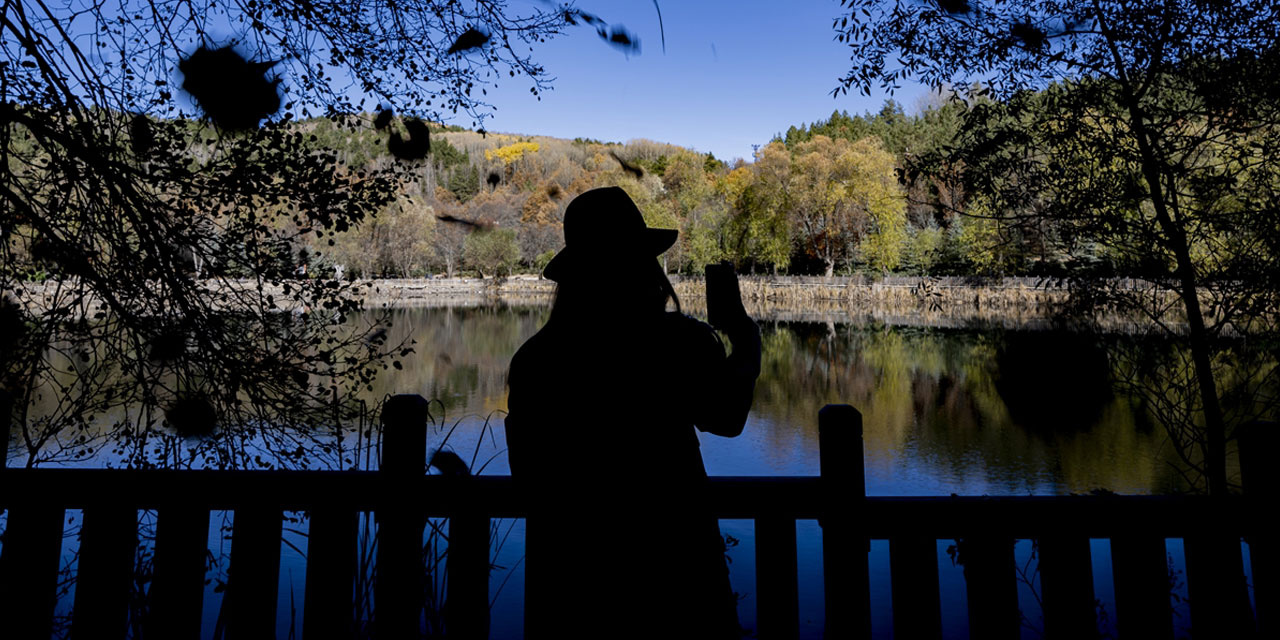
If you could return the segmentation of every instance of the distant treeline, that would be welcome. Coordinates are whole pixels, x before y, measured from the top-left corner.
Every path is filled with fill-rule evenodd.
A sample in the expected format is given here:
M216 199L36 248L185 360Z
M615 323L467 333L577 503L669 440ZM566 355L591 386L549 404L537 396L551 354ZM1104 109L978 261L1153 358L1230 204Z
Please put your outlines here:
M826 120L792 128L757 151L752 162L737 159L731 163L681 147L644 140L617 143L434 129L429 157L403 188L402 197L376 218L345 234L334 247L305 247L312 269L340 268L345 275L407 277L429 274L489 274L539 270L562 244L561 222L566 204L579 193L598 186L621 185L639 205L649 225L681 229L680 242L663 257L669 272L698 273L705 264L730 259L744 272L827 275L861 273L1018 273L990 257L981 228L943 212L956 196L941 182L904 185L900 180L905 158L946 144L959 126L959 107L947 104L926 107L919 115L908 115L892 100L879 113L854 116L839 111ZM386 150L385 137L358 117L345 121L315 120L303 126L353 170L374 169L396 161Z
M430 150L424 159L407 162L388 151L388 140L407 133L406 120L395 118L380 131L372 113L311 119L293 125L319 153L332 157L343 176L393 176L399 192L383 210L333 237L300 232L285 234L292 245L271 248L300 274L351 277L418 277L426 275L489 275L539 271L563 244L561 224L565 207L576 195L595 187L617 185L628 191L651 226L680 229L680 240L662 259L671 273L700 273L705 264L729 259L744 273L804 275L900 274L913 275L1014 275L1042 273L1044 261L1032 242L1011 242L984 220L956 214L964 208L964 189L944 172L923 176L910 169L913 160L941 150L957 134L964 105L941 101L909 116L898 103L889 100L879 112L856 115L836 111L827 119L791 127L757 150L753 159L728 162L679 146L643 140L621 143L475 132L452 126L431 125ZM214 135L200 123L188 122L194 165L212 153ZM37 278L56 276L33 252L31 273ZM205 274L219 271L218 264L202 263L192 267Z

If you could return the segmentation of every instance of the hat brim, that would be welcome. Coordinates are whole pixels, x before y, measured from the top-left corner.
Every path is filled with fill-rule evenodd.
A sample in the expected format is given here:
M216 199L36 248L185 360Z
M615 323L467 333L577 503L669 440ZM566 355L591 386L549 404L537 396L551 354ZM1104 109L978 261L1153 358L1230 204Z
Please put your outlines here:
M656 257L670 249L676 242L679 233L676 229L645 228L632 247L605 249L598 254L622 259ZM559 282L574 271L583 267L582 263L590 254L580 249L572 250L567 247L554 256L544 269L543 276L548 279Z

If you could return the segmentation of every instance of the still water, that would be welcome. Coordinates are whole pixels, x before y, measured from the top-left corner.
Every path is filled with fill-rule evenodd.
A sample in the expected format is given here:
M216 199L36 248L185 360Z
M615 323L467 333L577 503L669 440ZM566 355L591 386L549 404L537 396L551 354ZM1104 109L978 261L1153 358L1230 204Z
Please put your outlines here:
M1120 493L1155 493L1179 488L1160 429L1152 427L1132 400L1111 393L1105 343L1058 332L913 327L857 322L836 316L803 322L762 319L763 367L744 434L732 439L699 433L706 468L711 475L817 475L819 470L817 411L827 403L850 403L863 414L866 482L869 495L1009 495L1081 493L1103 488ZM392 309L391 343L411 339L416 352L374 384L370 400L397 393L417 393L433 401L428 448L450 448L472 464L472 471L495 476L508 474L502 425L506 406L506 370L514 351L548 319L546 306L495 306ZM523 521L494 522L503 543L495 555L491 591L494 607L492 638L521 636ZM305 603L300 602L305 576L306 524L299 514L285 514L298 520L286 524L280 581L279 638L298 632ZM798 521L802 637L821 638L822 612L821 531L816 522ZM721 531L738 542L729 550L732 583L742 599L738 610L745 628L755 627L753 523L725 520ZM967 638L963 574L945 553L951 541L937 541L946 638ZM892 637L887 541L872 541L871 562L875 637ZM1038 611L1031 540L1017 545L1018 566L1028 568L1019 588L1026 638L1038 637L1043 624ZM1105 613L1114 621L1107 540L1094 540L1095 591ZM225 570L231 514L215 513L210 534L211 574ZM212 578L205 597L205 637L214 638L222 592ZM65 567L74 574L75 543L64 544ZM1181 565L1180 540L1169 541L1171 561ZM61 597L60 611L69 610L74 586ZM79 514L70 512L69 534Z
M1162 434L1143 420L1131 400L1111 394L1104 348L1062 333L914 328L837 322L762 322L763 364L748 425L737 439L700 434L705 465L711 475L816 475L818 471L817 411L827 403L850 403L863 414L867 493L874 495L1064 494L1106 489L1122 493L1148 493L1175 488L1176 478L1161 455ZM511 354L546 321L547 310L538 306L405 309L394 311L393 337L411 337L417 351L405 361L405 369L379 381L374 394L417 393L440 402L445 424L464 421L446 444L469 460L485 418L498 429L479 446L489 474L507 474L501 426L506 404L505 374Z
M827 403L850 403L863 414L866 481L869 495L1009 495L1081 493L1103 488L1121 493L1153 493L1177 488L1177 477L1162 454L1163 434L1139 417L1144 413L1129 400L1111 393L1105 345L1059 332L926 328L856 323L836 317L816 322L762 321L763 364L748 425L737 439L699 433L709 475L817 475L819 471L817 411ZM501 428L506 402L505 373L511 354L547 320L546 307L492 307L406 309L394 311L395 335L415 340L417 352L394 377L385 379L375 394L412 392L437 401L441 427L431 436L430 447L447 446L493 475L508 473ZM493 637L520 636L522 522L515 522L495 565L512 568L504 588L505 571L495 574ZM821 529L816 522L800 521L798 527L802 637L822 637ZM742 598L739 609L744 627L754 627L754 539L751 521L721 521L722 532L739 542L730 550L732 583ZM947 638L967 638L963 574L945 552L952 541L939 541L940 580ZM871 555L875 636L891 637L887 541L873 541ZM1015 550L1026 579L1020 582L1020 604L1026 617L1025 638L1038 637L1041 627L1031 541L1023 540ZM1093 542L1097 596L1105 612L1112 602L1107 541ZM1171 540L1171 557L1180 564L1180 541Z

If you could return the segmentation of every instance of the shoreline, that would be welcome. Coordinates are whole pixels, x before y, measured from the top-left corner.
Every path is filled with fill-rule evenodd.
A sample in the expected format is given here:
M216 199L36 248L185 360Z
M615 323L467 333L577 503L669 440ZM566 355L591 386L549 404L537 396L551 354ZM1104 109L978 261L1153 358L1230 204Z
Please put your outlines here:
M871 283L861 278L742 277L739 282L745 308L751 317L770 322L873 323L895 326L931 328L1044 330L1063 326L1057 313L1069 297L1066 286L1043 286L1043 279L1009 278L974 284L974 280L894 277ZM496 304L520 306L550 305L556 284L534 275L513 276L500 282L483 278L389 279L366 281L365 308L471 307ZM702 277L672 277L672 282L684 312L705 316L705 294ZM1104 320L1104 331L1129 333L1140 331L1139 323L1118 318Z
M741 276L740 287L744 302L777 303L853 303L934 308L947 306L968 305L979 309L1007 308L1038 309L1057 305L1066 300L1069 291L1059 283L1035 278L1008 278L985 280L962 278L890 277L874 281L859 277L771 277ZM377 305L465 297L550 296L555 292L555 282L527 274L496 280L489 278L461 278L378 279L357 281L368 288L364 297L367 305ZM702 277L672 276L670 280L681 299L701 299L705 295Z
M876 324L937 328L983 329L1030 329L1071 328L1060 312L1071 297L1068 288L1060 281L1032 278L939 278L888 276L875 281L862 277L741 276L739 284L747 314L762 321ZM361 280L353 282L352 294L365 310L402 308L469 307L490 305L546 306L554 299L555 282L524 273L497 281L491 278L438 278ZM704 278L672 275L672 283L684 312L705 316ZM1151 330L1152 322L1098 311L1098 323L1106 333L1142 333ZM25 284L25 302L36 309L44 307L52 282ZM206 286L250 286L249 281L207 281ZM1148 283L1118 281L1109 286L1148 288ZM281 284L263 290L269 296L282 294ZM276 307L283 312L289 311L288 303L277 298Z

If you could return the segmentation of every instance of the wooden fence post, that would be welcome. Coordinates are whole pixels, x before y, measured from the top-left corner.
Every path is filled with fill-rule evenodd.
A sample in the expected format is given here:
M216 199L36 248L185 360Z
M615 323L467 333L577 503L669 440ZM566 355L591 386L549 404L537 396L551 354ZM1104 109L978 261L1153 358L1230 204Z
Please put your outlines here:
M357 564L358 516L353 508L318 506L309 512L303 631L304 637L355 637L354 598L353 597Z
M1173 637L1169 568L1164 538L1153 535L1122 535L1111 538L1111 550L1115 590L1117 631L1121 640L1148 639L1168 639Z
M0 618L4 623L3 631L6 637L23 638L47 638L51 636L65 512L61 506L25 506L9 509L3 550L0 554Z
M1045 637L1051 639L1082 640L1098 637L1097 619L1091 567L1091 554L1089 538L1082 536L1047 536L1039 540L1039 568L1041 578Z
M866 497L864 468L861 414L850 405L826 405L819 413L820 465L825 513L820 523L823 529L825 612L825 638L869 638L871 630L868 556L870 543L856 525Z
M128 629L130 592L133 585L135 556L137 545L137 511L130 504L105 504L85 508L80 538L80 552L72 621L72 633L77 640L92 639L125 639Z
M248 639L275 638L283 515L279 508L256 507L236 509L234 515L231 552L226 598L228 598L227 637Z
M0 442L3 446L0 450L0 472L7 468L7 459L10 441L15 403L12 392L5 390L0 390L0 430L4 431L0 435ZM0 484L0 492L5 488Z
M423 537L426 521L424 513L419 507L423 497L397 492L398 500L384 500L377 513L378 533L377 563L375 589L375 637L381 640L396 640L418 637L425 587L423 553ZM388 398L381 415L383 430L381 450L380 473L387 478L389 487L413 482L425 473L426 442L426 426L428 418L428 402L420 396L415 394L402 394Z
M758 637L768 640L778 639L787 640L797 638L799 631L798 600L798 573L796 541L796 523L794 519L782 517L764 517L755 519L757 614Z
M153 583L149 592L148 618L145 622L146 637L180 640L198 640L201 636L201 617L210 521L210 511L203 505L161 506L157 514Z
M479 510L451 514L448 528L449 534L447 557L448 582L445 603L445 618L446 634L450 639L483 640L489 636L489 556L490 518Z
M923 640L941 638L942 630L939 577L937 559L937 540L926 536L892 537L890 544L891 597L895 638L907 638Z
M1020 620L1017 596L1016 567L1013 538L989 533L984 533L960 540L958 544L960 561L963 567L968 605L970 637L986 639L1010 638L1015 639L1020 636Z
M1240 532L1230 533L1201 534L1184 538L1184 549L1186 556L1186 578L1193 636L1197 638L1224 638L1243 639L1253 637L1254 625L1244 574Z
M1268 517L1273 508L1271 502L1280 492L1280 476L1273 471L1269 473L1269 454L1280 448L1280 424L1273 422L1254 422L1244 426L1239 442L1240 463L1245 494L1249 501L1254 526L1247 532L1252 570L1258 638L1272 638L1280 636L1280 600L1277 595L1277 585L1280 581L1280 563L1275 545L1279 537L1273 520Z
M1241 531L1235 530L1228 532L1203 532L1188 536L1183 540L1186 559L1186 577L1193 635L1197 638L1252 638L1256 630L1244 572ZM1242 446L1241 454L1248 458L1250 446ZM1248 431L1252 425L1245 425L1243 431ZM1250 470L1256 472L1256 463Z

